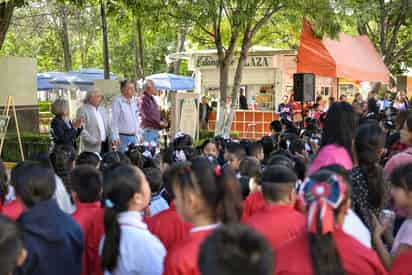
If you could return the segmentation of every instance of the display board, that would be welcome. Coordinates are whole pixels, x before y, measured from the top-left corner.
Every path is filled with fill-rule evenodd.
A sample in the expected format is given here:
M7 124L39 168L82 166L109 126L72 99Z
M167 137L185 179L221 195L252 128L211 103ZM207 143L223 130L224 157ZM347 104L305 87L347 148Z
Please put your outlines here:
M0 105L7 101L8 96L13 96L14 102L16 106L28 106L37 105L37 69L36 60L32 58L14 57L0 57Z
M95 80L95 86L100 89L103 94L106 98L109 98L113 96L116 96L120 95L120 85L119 80Z
M171 123L170 134L172 139L177 132L182 132L191 136L195 139L198 135L199 116L198 113L199 99L199 95L195 93L181 92L177 93L170 93L171 109Z

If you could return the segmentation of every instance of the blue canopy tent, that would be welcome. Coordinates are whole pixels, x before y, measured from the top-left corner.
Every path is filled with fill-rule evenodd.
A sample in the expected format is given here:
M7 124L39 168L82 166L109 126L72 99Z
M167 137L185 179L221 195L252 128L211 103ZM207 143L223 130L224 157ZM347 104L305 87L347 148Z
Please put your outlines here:
M155 84L156 88L160 90L170 90L174 91L179 90L193 90L194 88L194 79L190 77L166 73L159 73L161 74L156 74L146 77L146 79L148 79L152 80ZM144 82L141 79L140 83Z
M87 69L81 69L76 71L64 72L52 72L40 73L37 75L38 91L48 91L62 89L75 88L79 88L83 90L90 90L94 84L95 80L104 80L104 71L99 69L89 68ZM111 73L110 75L110 79L114 80L119 78L115 74Z
M72 88L78 88L83 90L87 90L91 88L92 87L94 83L93 81L84 79L79 76L75 73L74 73L68 72L70 73L64 73L58 76L57 76L48 82L52 85L52 86L58 89L59 88L67 89Z
M57 77L63 73L59 72L46 72L44 73L38 73L37 76L37 90L40 91L50 91L56 88L49 82L54 78Z

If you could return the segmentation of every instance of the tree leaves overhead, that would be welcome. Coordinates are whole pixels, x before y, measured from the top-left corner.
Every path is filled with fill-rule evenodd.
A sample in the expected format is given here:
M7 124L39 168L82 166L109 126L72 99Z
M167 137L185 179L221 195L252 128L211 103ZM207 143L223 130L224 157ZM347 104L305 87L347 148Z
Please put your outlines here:
M402 62L404 70L408 66L412 66L412 0L372 0L368 1L358 0L342 0L339 4L341 8L341 16L347 25L351 25L359 34L367 35L372 42L383 57L384 62L394 74L401 72Z
M144 38L145 60L145 74L168 70L165 60L165 56L177 50L179 32L189 33L185 45L185 49L197 49L216 48L217 37L226 52L234 38L236 49L241 47L245 32L252 29L268 10L274 7L279 8L253 37L251 43L278 48L298 48L302 17L306 16L312 24L318 37L329 36L335 38L340 31L348 32L353 35L366 34L384 57L384 61L393 73L398 73L408 66L412 66L412 1L407 0L270 0L106 0L109 35L109 50L111 57L112 72L131 77L135 77L134 44L136 37L136 18L141 21ZM69 34L73 68L86 67L102 67L102 50L99 0L0 0L0 4L14 5L14 12L9 31L0 54L37 57L40 70L63 70L63 52L59 35L59 19L56 7L59 2L67 5L69 14Z

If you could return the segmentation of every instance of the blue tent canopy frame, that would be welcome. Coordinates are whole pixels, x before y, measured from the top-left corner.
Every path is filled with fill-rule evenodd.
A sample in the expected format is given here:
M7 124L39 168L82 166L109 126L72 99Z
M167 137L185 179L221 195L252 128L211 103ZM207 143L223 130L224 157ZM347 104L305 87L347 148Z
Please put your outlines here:
M96 80L104 80L104 74L103 70L90 68L88 69L81 69L77 71L63 72L51 72L41 73L37 74L37 81L38 91L47 91L56 90L64 88L67 88L67 86L72 86L81 88L87 90L91 88ZM115 80L119 78L115 74L111 73L110 75L110 79Z
M195 85L194 84L194 79L191 77L177 75L173 74L165 73L159 73L161 74L156 74L146 77L146 79L148 79L152 80L155 84L156 88L162 90L169 90L173 91L180 90L193 90Z

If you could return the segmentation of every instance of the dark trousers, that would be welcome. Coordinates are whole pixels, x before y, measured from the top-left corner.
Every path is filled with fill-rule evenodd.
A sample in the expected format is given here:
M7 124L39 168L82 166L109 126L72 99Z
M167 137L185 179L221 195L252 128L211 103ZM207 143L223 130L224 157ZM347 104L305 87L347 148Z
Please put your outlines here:
M109 152L110 146L108 139L105 140L107 141L102 142L101 149L101 155L105 154L105 153Z

